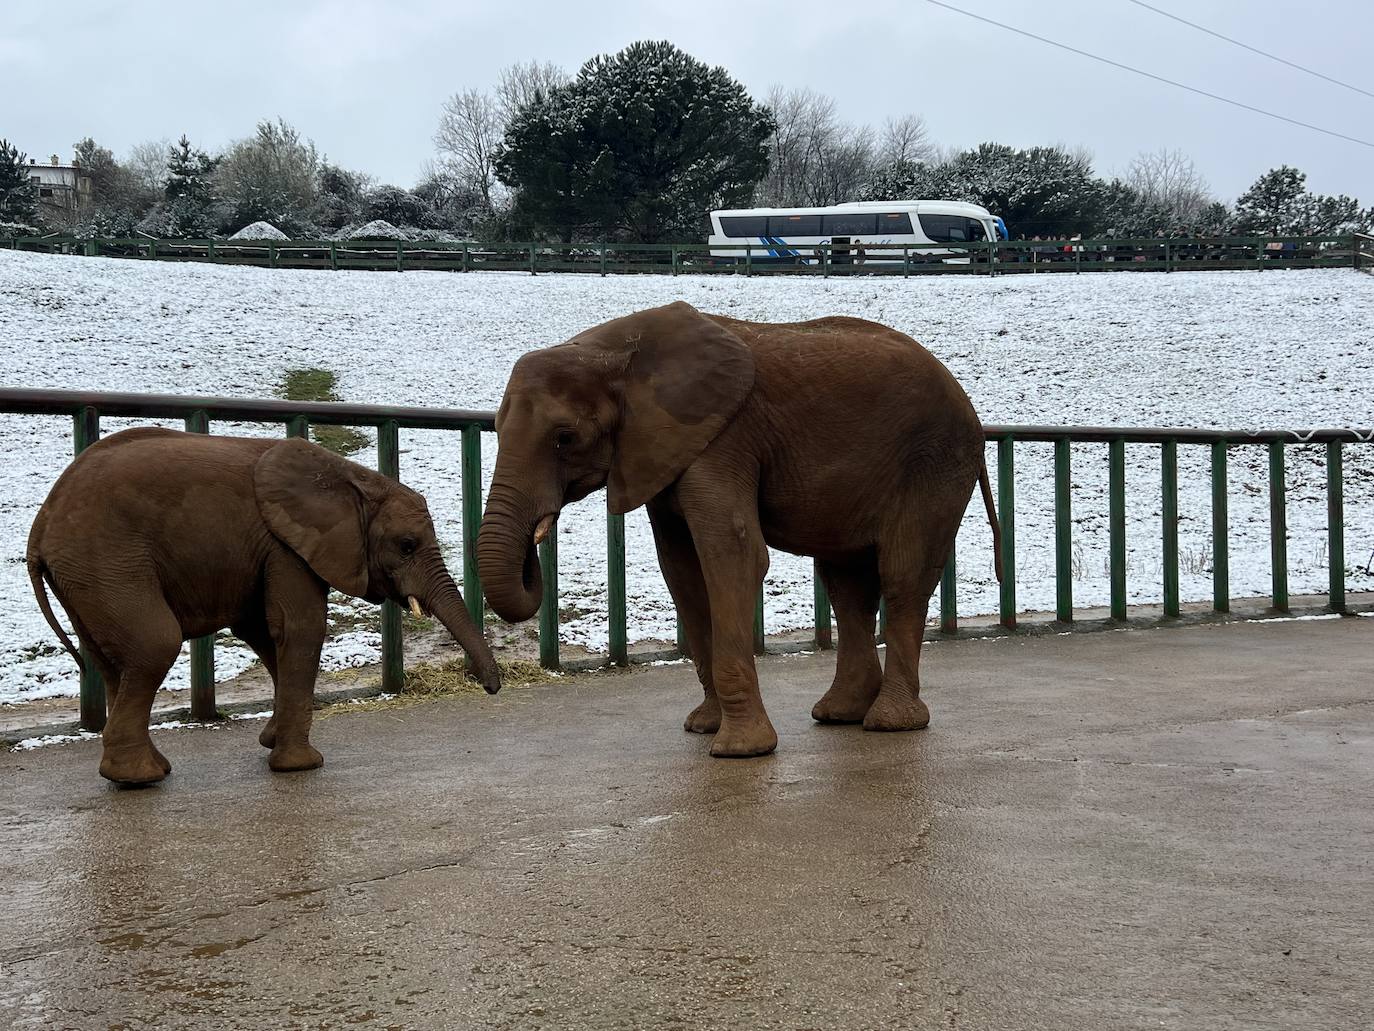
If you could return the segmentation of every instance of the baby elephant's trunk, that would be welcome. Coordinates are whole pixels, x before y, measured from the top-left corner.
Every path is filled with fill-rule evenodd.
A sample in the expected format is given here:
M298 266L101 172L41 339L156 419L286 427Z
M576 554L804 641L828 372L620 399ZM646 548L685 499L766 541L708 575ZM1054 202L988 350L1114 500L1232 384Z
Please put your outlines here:
M462 596L448 572L444 570L432 579L432 586L422 603L443 625L468 655L470 671L489 694L495 694L501 687L499 668L480 628L471 618Z

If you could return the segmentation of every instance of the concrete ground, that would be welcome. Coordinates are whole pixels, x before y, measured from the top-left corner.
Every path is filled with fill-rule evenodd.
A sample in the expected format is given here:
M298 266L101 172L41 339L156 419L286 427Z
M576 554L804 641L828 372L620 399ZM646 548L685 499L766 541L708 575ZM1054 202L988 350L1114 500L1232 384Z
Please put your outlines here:
M1374 618L1352 618L931 643L924 654L931 728L893 736L812 724L807 713L833 673L833 654L768 658L760 666L780 743L777 755L752 761L710 760L706 740L679 730L698 688L681 664L322 719L314 736L328 763L313 774L270 775L252 723L160 733L158 743L177 768L158 788L120 791L97 777L97 741L0 756L0 1026L23 1028L703 1028L1272 1029L1370 1027L1374 1014Z

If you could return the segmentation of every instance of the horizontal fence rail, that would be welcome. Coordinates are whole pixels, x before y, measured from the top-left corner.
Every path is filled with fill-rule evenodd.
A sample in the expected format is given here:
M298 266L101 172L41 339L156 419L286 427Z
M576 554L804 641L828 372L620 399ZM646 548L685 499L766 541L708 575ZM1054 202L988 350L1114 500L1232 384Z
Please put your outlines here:
M1362 233L1332 236L1167 237L951 242L923 244L875 243L784 245L747 241L729 244L685 243L644 244L624 243L553 244L446 241L211 240L50 236L0 238L0 248L53 253L169 261L191 261L274 268L393 271L418 270L454 271L577 272L602 275L631 273L684 274L768 274L833 275L1016 274L1045 272L1148 271L1338 267L1368 268L1374 260L1374 239Z
M1343 446L1374 445L1374 429L1249 430L986 425L985 438L995 449L997 496L1004 574L999 596L998 622L1009 632L1017 627L1015 453L1019 443L1053 443L1056 620L1068 624L1075 618L1072 590L1071 444L1102 444L1109 472L1110 619L1127 619L1124 446L1128 444L1159 445L1165 619L1180 616L1178 533L1178 447L1206 447L1210 455L1213 539L1213 610L1228 612L1227 456L1231 447L1264 447L1268 455L1273 609L1289 611L1284 447L1317 444L1324 446L1327 489L1328 610L1346 612ZM312 424L376 427L380 472L401 478L397 432L401 429L446 430L461 435L462 591L475 621L482 626L484 610L474 548L482 512L481 433L494 429L494 413L461 409L32 389L0 389L0 413L71 418L74 455L99 440L101 417L183 419L188 432L212 432L215 421L277 424L290 436L306 436ZM624 516L607 513L609 663L628 664ZM557 529L538 547L545 589L539 616L540 659L545 666L559 667ZM191 697L194 718L215 718L213 637L191 642ZM400 690L405 682L399 609L388 601L382 611L383 689ZM81 723L89 729L101 729L105 718L105 689L93 667L86 663L81 679ZM950 554L939 586L939 630L949 635L958 632L955 555ZM814 579L815 648L833 646L830 603L819 575ZM761 591L756 604L754 632L756 651L765 651L765 632ZM679 621L678 652L686 654Z

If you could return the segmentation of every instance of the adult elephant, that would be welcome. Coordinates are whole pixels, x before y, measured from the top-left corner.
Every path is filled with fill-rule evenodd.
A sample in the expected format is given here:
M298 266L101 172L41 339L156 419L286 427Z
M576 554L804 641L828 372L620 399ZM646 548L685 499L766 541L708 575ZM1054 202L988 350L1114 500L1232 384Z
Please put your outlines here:
M771 547L817 558L840 626L835 682L811 712L821 722L861 722L869 730L914 730L928 725L929 711L919 697L919 660L927 610L976 480L981 482L990 520L997 529L984 461L982 427L966 394L945 367L914 340L892 329L859 319L836 317L791 324L761 324L704 314L679 301L602 324L556 346L532 352L517 360L496 418L500 451L477 547L480 572L489 603L507 621L527 620L538 610L542 587L536 549L563 507L606 485L611 512L623 513L647 504L663 574L680 615L705 696L685 721L687 731L716 734L710 753L717 756L757 756L774 750L777 736L761 702L752 652L752 613ZM872 631L880 597L887 598L887 670L880 665Z

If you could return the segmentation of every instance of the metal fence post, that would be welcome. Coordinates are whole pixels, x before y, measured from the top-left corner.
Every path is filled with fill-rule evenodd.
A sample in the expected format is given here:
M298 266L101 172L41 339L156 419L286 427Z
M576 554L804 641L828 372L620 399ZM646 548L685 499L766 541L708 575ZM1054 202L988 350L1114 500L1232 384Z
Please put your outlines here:
M746 276L752 276L752 245L746 245Z
M1329 607L1336 612L1346 611L1343 502L1342 447L1340 441L1329 441L1326 446L1329 586Z
M337 270L338 266L337 255L337 244L335 241L331 241L329 245L329 250L330 270Z
M460 270L467 273L470 269L469 246L468 242L464 241L462 245L462 252Z
M1163 569L1164 613L1165 617L1179 617L1180 610L1178 539L1177 442L1169 439L1162 444L1161 455L1162 517L1162 557Z
M1013 436L1009 434L998 439L998 487L997 506L1001 532L1001 544L1003 573L999 596L999 616L1001 625L1009 629L1014 629L1016 625L1016 597L1014 487L1014 447Z
M753 636L754 651L756 655L762 655L766 653L764 618L764 596L762 582L760 584L755 601Z
M628 666L625 534L624 515L607 511L608 607L609 631L608 636L610 661L617 665Z
M676 277L679 272L679 258L677 245L673 244L670 249L671 274Z
M1069 438L1059 438L1054 443L1055 538L1056 568L1056 619L1062 622L1073 622L1071 483L1071 444Z
M1212 516L1213 606L1214 611L1224 613L1229 611L1229 568L1227 478L1227 442L1223 440L1212 443L1211 456Z
M470 425L462 429L461 484L463 577L463 594L470 615L479 629L484 627L484 603L476 556L476 542L482 516L481 451L481 431L478 426Z
M102 676L95 666L86 648L82 645L79 649L81 660L79 711L79 722L82 729L97 732L103 729L107 720L106 686ZM74 458L100 438L100 419L98 410L91 406L82 406L73 416L73 444Z
M1126 617L1126 558L1125 533L1125 443L1121 438L1109 442L1109 526L1111 619L1124 621Z
M815 643L816 649L829 649L833 646L832 615L828 592L821 572L819 560L813 560L813 580Z
M539 649L541 666L547 669L560 669L559 640L559 620L558 563L557 541L558 529L556 523L550 527L546 537L538 548L543 587L543 594L539 614Z
M1270 441L1268 445L1272 601L1274 609L1283 612L1289 611L1290 605L1288 592L1287 565L1286 482L1284 444L1280 441Z
M600 276L605 277L607 273L607 250L604 242L599 245Z
M381 619L382 653L382 690L388 693L400 693L405 687L405 676L402 632L402 611L394 601L383 601ZM395 420L385 420L377 429L378 472L399 481L399 443L398 426Z
M309 422L307 417L302 415L297 415L289 418L286 423L286 435L289 437L309 439Z
M530 271L531 275L537 275L536 258L536 247L532 242L529 246L529 255Z
M398 240L396 243L396 272L403 272L403 246L402 242Z
M940 628L942 633L953 634L957 632L958 626L956 557L957 549L951 547L951 552L943 569L940 584L940 611L941 615Z
M190 641L190 712L192 720L211 721L219 718L216 703L216 691L214 669L214 634L209 634ZM188 432L209 434L209 415L201 409L185 417L185 427Z

